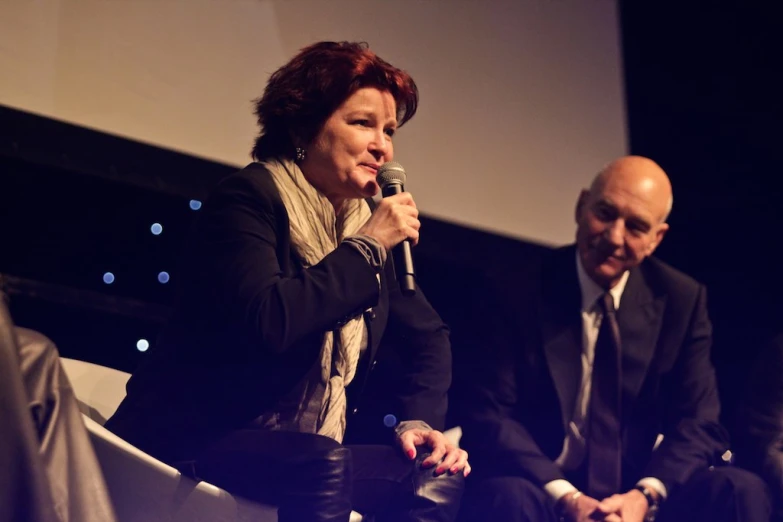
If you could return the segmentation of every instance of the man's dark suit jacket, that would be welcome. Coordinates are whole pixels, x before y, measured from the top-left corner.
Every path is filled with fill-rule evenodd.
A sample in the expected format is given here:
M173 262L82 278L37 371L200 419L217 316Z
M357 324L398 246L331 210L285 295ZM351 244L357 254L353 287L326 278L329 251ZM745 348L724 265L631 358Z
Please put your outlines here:
M469 452L476 475L521 476L541 486L553 480L566 478L554 461L562 450L565 435L564 426L572 419L582 372L581 362L582 344L581 295L576 268L575 248L571 246L553 251L529 277L509 278L496 288L498 306L475 342L484 349L471 362L466 380L477 384L464 400L462 446ZM718 422L720 408L713 366L710 361L711 325L707 315L705 288L690 278L658 260L648 259L630 272L617 315L622 338L623 391L622 434L624 488L630 487L640 478L649 476L660 479L669 491L698 468L707 468L716 452L726 447L725 432ZM658 433L664 434L664 441L653 454L653 448Z
M776 504L776 520L783 520L783 333L765 345L754 364L739 415L739 422L737 428L737 459L739 464L757 473L767 481Z
M128 395L106 427L136 446L165 461L189 460L208 444L235 429L241 429L270 408L304 376L318 360L323 334L372 307L372 313L365 314L369 333L369 344L353 382L348 388L349 410L348 429L361 421L362 395L379 355L393 348L402 369L395 411L375 411L363 420L390 433L383 425L384 414L394 413L399 420L423 420L436 429L443 429L451 376L451 350L446 327L419 290L414 297L401 296L390 257L377 283L376 272L361 253L344 243L313 267L304 271L291 246L288 215L272 178L260 164L252 164L222 181L202 208L182 270L177 313L128 384Z

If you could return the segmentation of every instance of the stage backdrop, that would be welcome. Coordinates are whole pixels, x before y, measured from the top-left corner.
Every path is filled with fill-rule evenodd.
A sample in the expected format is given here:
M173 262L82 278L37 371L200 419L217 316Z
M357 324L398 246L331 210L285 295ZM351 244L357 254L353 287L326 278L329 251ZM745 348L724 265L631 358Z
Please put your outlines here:
M605 162L625 152L627 146L617 3L611 0L289 0L169 0L147 1L97 0L7 0L0 4L0 104L234 165L245 165L256 130L250 101L261 94L268 75L302 47L317 40L365 40L382 57L413 74L421 91L420 112L396 138L397 157L409 174L409 186L424 214L460 224L552 245L568 242L573 238L572 207L579 190Z

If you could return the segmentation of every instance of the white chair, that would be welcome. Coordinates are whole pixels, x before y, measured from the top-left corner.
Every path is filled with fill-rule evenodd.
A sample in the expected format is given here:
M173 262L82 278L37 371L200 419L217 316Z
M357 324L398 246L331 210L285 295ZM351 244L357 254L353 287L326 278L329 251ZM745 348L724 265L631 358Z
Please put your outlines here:
M205 482L197 482L183 475L177 470L143 452L105 429L102 425L114 412L125 395L125 385L130 375L124 372L77 360L60 358L78 400L120 522L277 522L277 508L233 496L224 490ZM361 522L362 516L354 512L349 522Z

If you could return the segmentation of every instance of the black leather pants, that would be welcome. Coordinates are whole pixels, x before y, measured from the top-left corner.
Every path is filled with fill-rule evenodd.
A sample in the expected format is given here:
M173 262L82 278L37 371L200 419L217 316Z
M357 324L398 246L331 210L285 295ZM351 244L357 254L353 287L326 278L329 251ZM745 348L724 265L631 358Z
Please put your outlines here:
M207 481L243 497L278 506L279 522L348 522L351 509L363 513L365 521L386 522L450 522L455 519L464 485L462 474L434 476L433 468L423 469L420 465L427 453L420 454L414 462L407 460L398 448L387 446L343 446L326 437L301 433L247 429L234 432L202 453L196 461L193 468L197 478Z
M415 462L404 457L399 449L389 446L356 445L349 447L352 453L353 463L353 509L366 515L364 520L379 522L450 522L456 519L464 486L464 478L461 471L455 475L445 474L435 477L434 468L422 469L421 462L430 455L425 448L419 448Z

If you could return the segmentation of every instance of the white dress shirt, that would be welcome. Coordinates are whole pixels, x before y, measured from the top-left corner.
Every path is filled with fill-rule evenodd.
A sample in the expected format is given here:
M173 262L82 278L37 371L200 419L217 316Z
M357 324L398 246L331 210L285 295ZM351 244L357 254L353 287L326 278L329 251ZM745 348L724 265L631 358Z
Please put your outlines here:
M577 251L576 265L581 294L582 342L582 378L572 419L567 426L562 452L555 462L562 470L573 470L580 466L586 456L587 446L584 434L586 433L595 348L602 319L600 304L598 300L606 291L595 283L585 272ZM545 491L556 501L566 494L576 491L576 487L566 480L558 479L544 485ZM622 295L630 273L626 271L616 285L608 291L614 300L615 309L619 310ZM654 489L663 499L666 495L666 488L660 480L652 477L647 477L640 480L638 484Z

